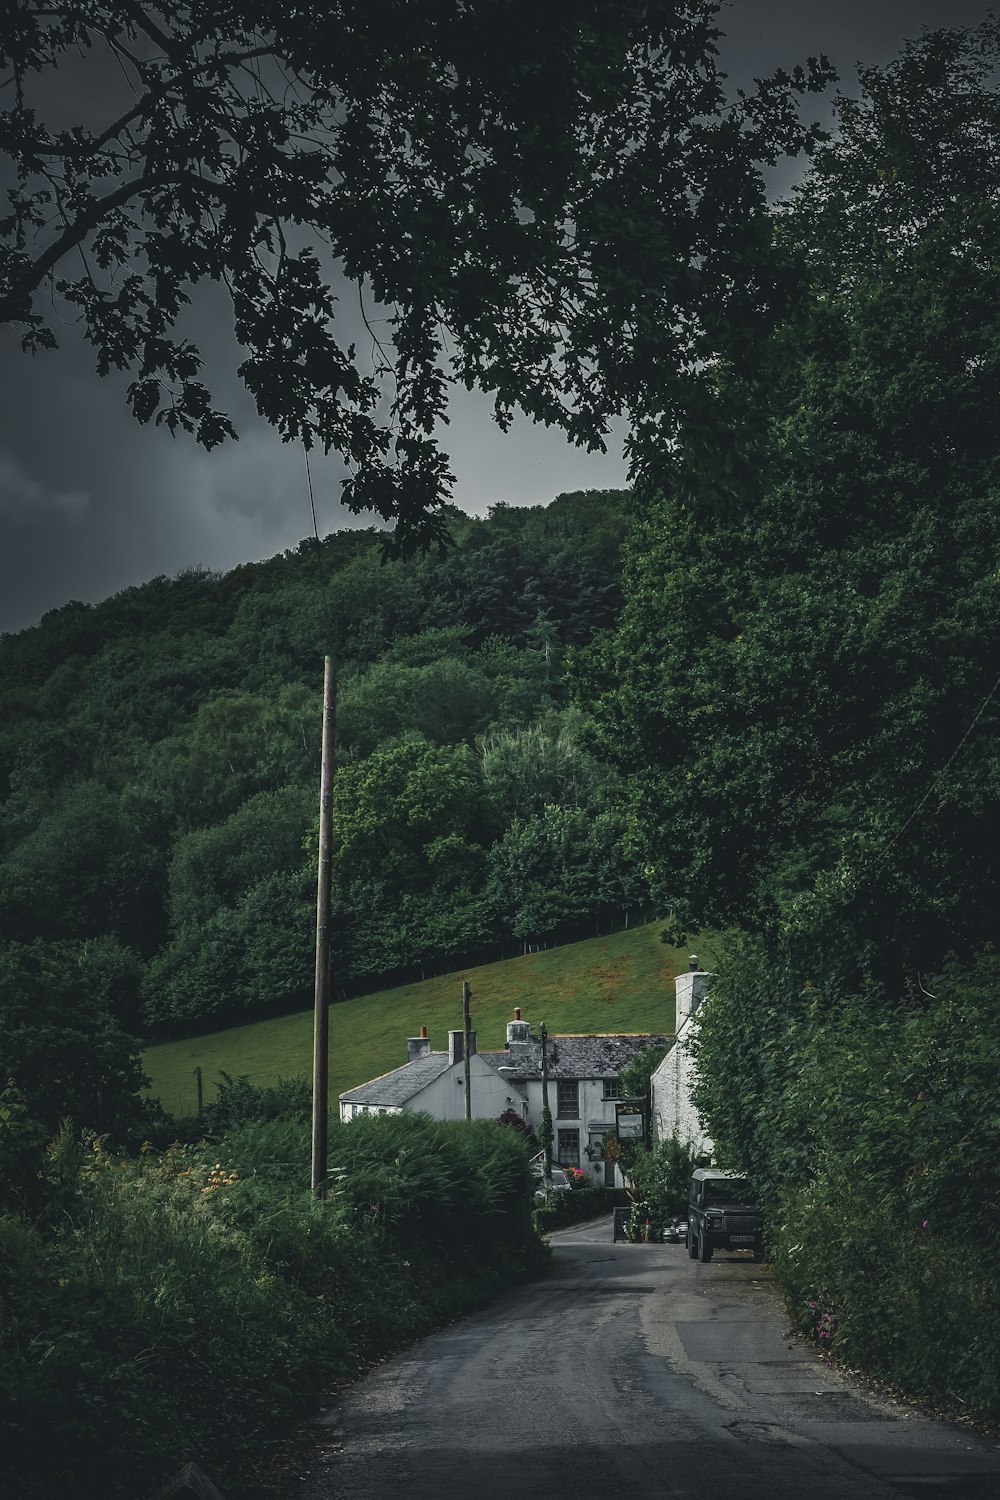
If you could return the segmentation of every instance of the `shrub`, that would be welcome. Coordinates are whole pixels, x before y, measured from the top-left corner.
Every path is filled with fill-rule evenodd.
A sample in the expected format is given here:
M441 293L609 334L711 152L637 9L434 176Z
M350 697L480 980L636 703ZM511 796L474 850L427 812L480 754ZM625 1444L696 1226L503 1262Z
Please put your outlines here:
M250 1119L216 1142L148 1148L136 1159L111 1156L96 1141L84 1151L64 1131L46 1168L61 1206L47 1230L18 1217L0 1218L0 1401L5 1409L4 1474L26 1500L43 1500L60 1491L130 1497L161 1482L184 1461L197 1460L222 1487L240 1484L279 1440L330 1391L390 1351L473 1308L542 1266L545 1254L531 1224L531 1180L525 1143L493 1122L441 1124L423 1116L386 1116L330 1125L331 1161L337 1186L323 1202L309 1193L309 1127L288 1114L273 1120Z
M609 1214L622 1195L615 1190L609 1190L595 1183L571 1192L550 1192L543 1198L536 1198L532 1216L536 1227L542 1233Z
M257 1120L267 1121L288 1118L305 1121L311 1119L312 1089L310 1081L300 1077L280 1077L271 1085L254 1085L246 1074L234 1078L220 1069L221 1082L218 1086L216 1099L207 1105L201 1118L203 1131L211 1133L230 1131L247 1122Z
M707 1123L719 1150L748 1169L767 1205L769 1248L791 1309L805 1332L853 1366L865 1368L904 1390L987 1422L1000 1418L1000 1347L991 1335L989 1309L1000 1270L1000 961L990 950L966 968L951 958L940 975L896 999L872 983L852 993L839 985L771 965L769 994L762 974L752 963L731 965L702 1012L699 1064Z
M666 1138L651 1149L638 1145L629 1153L629 1164L626 1171L626 1190L635 1207L626 1230L629 1239L643 1239L646 1218L650 1221L651 1236L656 1240L662 1239L662 1233L672 1218L685 1212L691 1174L695 1166L703 1161L687 1144L675 1138Z

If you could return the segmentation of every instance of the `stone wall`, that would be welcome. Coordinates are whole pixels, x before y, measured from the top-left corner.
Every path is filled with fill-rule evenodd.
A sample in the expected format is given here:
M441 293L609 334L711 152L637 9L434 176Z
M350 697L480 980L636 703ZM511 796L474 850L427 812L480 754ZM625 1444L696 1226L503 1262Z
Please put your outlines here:
M673 1045L651 1077L652 1127L654 1139L676 1137L693 1148L696 1153L710 1155L714 1145L707 1136L691 1101L691 1094L695 1070L689 1047L692 1030L691 1022L705 994L710 974L700 970L683 973L676 978L676 1037Z

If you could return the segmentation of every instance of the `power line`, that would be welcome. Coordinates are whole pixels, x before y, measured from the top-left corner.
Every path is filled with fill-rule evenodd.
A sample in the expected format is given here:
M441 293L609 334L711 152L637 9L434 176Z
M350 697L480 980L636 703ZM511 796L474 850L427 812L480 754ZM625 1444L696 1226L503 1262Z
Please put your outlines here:
M921 799L906 820L892 837L877 854L867 873L871 874L876 870L919 813L937 786L967 740L1000 686L1000 676L998 676L980 707L947 760L930 783Z
M304 443L301 449L306 457L306 480L309 481L309 507L312 512L312 527L316 540L319 541L319 527L316 523L316 502L312 490L312 469L309 468L309 450Z

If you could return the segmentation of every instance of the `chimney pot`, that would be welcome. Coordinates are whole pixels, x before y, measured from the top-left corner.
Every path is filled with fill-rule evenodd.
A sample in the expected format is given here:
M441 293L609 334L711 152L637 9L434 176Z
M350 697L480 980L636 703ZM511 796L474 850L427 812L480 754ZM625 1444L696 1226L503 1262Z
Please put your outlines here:
M420 1030L420 1039L427 1039L427 1030L426 1025L421 1025Z
M515 1007L514 1014L514 1021L521 1021L521 1007Z

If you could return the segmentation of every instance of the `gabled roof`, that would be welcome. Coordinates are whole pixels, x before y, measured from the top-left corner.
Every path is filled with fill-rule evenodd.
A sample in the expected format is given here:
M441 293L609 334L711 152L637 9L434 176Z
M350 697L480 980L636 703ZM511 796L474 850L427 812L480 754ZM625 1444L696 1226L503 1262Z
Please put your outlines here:
M548 1071L550 1079L601 1079L617 1077L636 1055L652 1046L667 1048L676 1040L672 1034L553 1034L548 1037ZM520 1081L541 1079L541 1043L533 1039L526 1043L514 1044L510 1049L497 1052L480 1052L481 1056L495 1068L511 1068L510 1079Z
M448 1052L429 1052L384 1075L342 1092L339 1097L341 1101L384 1106L402 1106L451 1067Z

